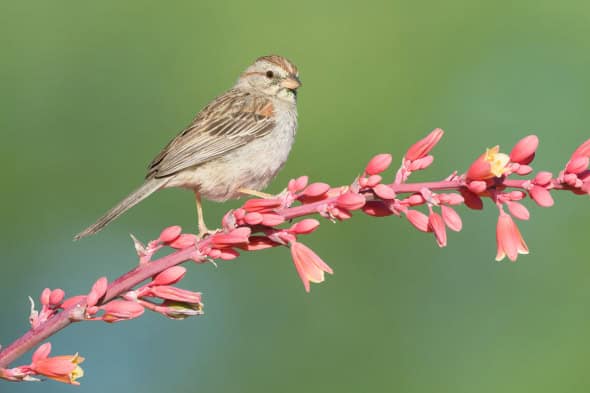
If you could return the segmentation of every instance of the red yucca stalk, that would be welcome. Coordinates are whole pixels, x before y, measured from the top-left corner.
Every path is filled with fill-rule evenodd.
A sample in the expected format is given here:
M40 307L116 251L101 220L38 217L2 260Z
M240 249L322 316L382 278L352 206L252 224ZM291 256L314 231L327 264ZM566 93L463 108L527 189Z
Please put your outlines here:
M410 175L431 165L434 159L430 152L443 136L443 130L437 129L408 149L392 183L384 182L381 174L391 165L392 157L388 154L379 154L371 159L362 173L350 185L333 187L325 183L309 183L305 176L292 180L281 194L268 199L249 199L239 208L226 213L217 232L202 240L176 226L165 228L158 238L145 245L133 237L139 260L138 266L111 282L104 277L98 279L86 295L66 297L62 289L44 289L40 297L41 310L37 311L31 298L30 330L0 352L0 378L11 381L35 381L40 376L75 385L84 372L79 365L84 359L79 354L50 357L51 345L42 341L74 322L99 321L111 323L138 318L147 309L173 319L182 319L203 314L201 293L175 287L183 278L187 270L179 265L190 260L199 264L209 261L235 259L244 251L256 251L274 247L288 247L297 272L306 291L310 292L310 283L321 283L333 270L314 251L299 241L301 237L315 231L321 223L317 219L306 218L289 225L293 219L317 215L335 222L350 219L354 210L374 217L403 216L419 231L432 233L439 247L447 246L447 229L460 232L463 222L454 207L461 204L475 210L483 209L483 198L490 199L499 211L496 231L497 249L496 260L516 260L519 254L528 254L528 248L513 218L527 221L531 214L521 202L528 197L543 208L554 205L552 191L560 190L582 195L590 193L590 139L576 149L557 176L545 171L533 172L532 164L538 144L538 138L532 134L520 140L507 155L498 146L488 149L474 161L464 174L454 172L442 181L407 183ZM11 363L37 346L30 364L8 368ZM163 257L153 260L154 255L163 248L174 251Z

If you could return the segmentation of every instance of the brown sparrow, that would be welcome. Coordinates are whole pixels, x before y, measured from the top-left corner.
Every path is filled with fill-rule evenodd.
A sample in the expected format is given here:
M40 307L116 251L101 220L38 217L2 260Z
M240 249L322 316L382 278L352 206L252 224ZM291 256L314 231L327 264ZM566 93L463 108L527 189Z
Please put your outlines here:
M243 72L235 85L200 111L188 127L175 137L150 163L145 181L141 186L89 227L75 236L75 240L96 233L112 221L156 191L164 188L179 187L193 189L196 199L199 233L201 237L208 233L203 217L200 196L210 200L221 201L238 198L243 194L261 196L266 195L258 192L266 187L284 165L293 144L297 125L296 90L301 85L297 68L288 60L276 54L259 58Z

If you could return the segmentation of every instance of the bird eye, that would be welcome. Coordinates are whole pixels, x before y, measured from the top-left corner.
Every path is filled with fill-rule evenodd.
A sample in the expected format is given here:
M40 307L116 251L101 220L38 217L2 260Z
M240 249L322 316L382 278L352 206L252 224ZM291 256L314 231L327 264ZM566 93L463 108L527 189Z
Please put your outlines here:
M270 79L271 79L275 76L274 75L273 71L270 70L266 72L266 77Z

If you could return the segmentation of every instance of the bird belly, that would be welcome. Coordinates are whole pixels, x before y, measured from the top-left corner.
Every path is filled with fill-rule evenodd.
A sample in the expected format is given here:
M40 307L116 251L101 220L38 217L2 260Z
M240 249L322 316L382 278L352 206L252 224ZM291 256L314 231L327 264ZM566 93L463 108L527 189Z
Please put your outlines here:
M240 187L258 191L264 189L283 167L287 159L293 143L296 129L296 113L291 113L278 117L274 131L262 138L253 141L222 156L195 167L186 169L175 175L167 185L167 187L182 187L198 190L204 198L215 201L222 201L238 198L243 195L239 191Z

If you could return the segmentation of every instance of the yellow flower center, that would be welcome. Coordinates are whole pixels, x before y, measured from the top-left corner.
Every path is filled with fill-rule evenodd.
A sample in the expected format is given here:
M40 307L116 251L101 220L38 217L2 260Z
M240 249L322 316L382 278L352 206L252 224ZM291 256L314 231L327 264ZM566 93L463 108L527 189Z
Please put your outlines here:
M510 160L509 156L503 153L499 153L499 145L494 147L486 150L485 160L490 163L490 171L494 176L499 177L503 175L507 171L506 167Z

